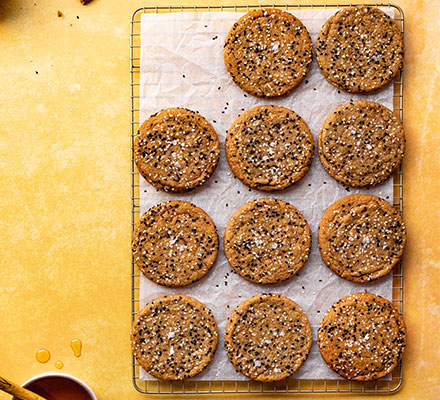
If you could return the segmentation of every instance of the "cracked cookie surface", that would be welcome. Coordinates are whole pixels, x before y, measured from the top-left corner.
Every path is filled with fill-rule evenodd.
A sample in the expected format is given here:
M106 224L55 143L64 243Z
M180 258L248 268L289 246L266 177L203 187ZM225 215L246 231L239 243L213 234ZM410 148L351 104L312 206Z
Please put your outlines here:
M357 293L342 298L333 304L321 321L318 331L318 343L321 354L325 362L336 372L344 378L360 381L369 381L378 379L387 375L398 365L406 346L406 328L402 317L392 303L381 297L368 293Z
M288 12L270 8L264 8L251 11L239 19L233 26L227 36L224 47L224 59L226 67L236 84L248 93L260 97L276 97L286 94L298 85L308 73L312 62L313 46L309 33L300 20Z
M170 201L156 205L143 214L134 228L132 242L132 252L135 263L147 278L161 285L172 287L179 287L188 285L197 281L207 274L214 264L218 256L219 240L215 225L210 217L200 208L191 203L184 201Z
M295 373L305 361L310 351L312 343L312 334L310 324L305 314L295 302L280 294L263 294L253 297L243 302L233 311L228 320L225 333L225 346L229 360L237 370L251 379L261 382L268 382L277 381L287 378Z
M339 107L328 116L321 128L318 140L318 152L321 163L331 177L344 184L353 187L373 186L387 180L400 166L405 152L405 138L402 124L399 120L390 110L379 103L361 100L347 103Z
M141 367L156 378L164 380L183 380L199 374L212 360L218 344L218 331L216 322L212 313L204 304L189 296L175 294L160 297L147 304L140 312L133 324L131 336L131 343L132 351Z
M343 278L356 282L368 282L380 278L389 273L400 260L403 254L407 239L405 226L399 212L385 200L373 195L355 194L341 199L332 204L326 211L321 220L318 233L318 243L322 259L331 270Z
M227 132L225 147L227 161L234 175L249 187L268 192L285 189L301 179L308 171L313 160L314 148L314 142L313 137L305 121L292 110L279 106L265 105L255 107L246 111L237 118Z
M311 231L307 222L302 214L292 205L281 200L270 198L264 198L247 203L237 210L227 225L224 237L224 250L229 263L236 272L244 278L252 282L262 284L278 283L291 278L302 268L308 259L311 248Z
M367 6L353 6L344 8L331 17L323 26L318 36L316 44L317 61L322 73L328 81L338 88L355 93L373 91L387 84L395 77L403 63L404 47L403 36L396 22L378 8Z
M150 184L159 189L169 192L184 192L189 191L205 183L214 171L219 161L220 145L216 132L206 119L196 112L181 108L167 108L149 117L140 127L138 133L134 140L134 156L137 167L140 173Z

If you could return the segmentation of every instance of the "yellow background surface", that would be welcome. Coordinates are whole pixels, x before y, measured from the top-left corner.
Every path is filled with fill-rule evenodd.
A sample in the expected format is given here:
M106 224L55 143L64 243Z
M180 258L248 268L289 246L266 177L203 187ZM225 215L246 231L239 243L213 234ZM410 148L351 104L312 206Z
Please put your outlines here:
M131 383L131 356L129 342L131 304L130 299L130 113L129 90L129 23L132 11L139 6L158 5L158 1L123 0L95 0L87 6L81 6L77 0L0 0L0 111L0 374L19 383L39 373L55 370L54 361L63 360L63 372L70 373L86 381L101 400L149 398L136 392ZM402 399L440 399L440 315L439 198L440 150L440 8L436 1L394 0L405 10L406 52L404 79L404 119L407 141L407 151L404 163L404 216L409 234L409 240L404 262L404 314L409 334L409 342L404 361L404 380L402 389L392 397ZM68 345L73 337L83 340L83 356L76 359ZM53 357L46 365L35 361L35 352L42 347L49 349ZM194 4L187 1L170 0L170 4ZM64 17L57 18L57 10L63 11ZM329 396L328 399L354 396ZM0 399L8 399L8 395L0 394Z

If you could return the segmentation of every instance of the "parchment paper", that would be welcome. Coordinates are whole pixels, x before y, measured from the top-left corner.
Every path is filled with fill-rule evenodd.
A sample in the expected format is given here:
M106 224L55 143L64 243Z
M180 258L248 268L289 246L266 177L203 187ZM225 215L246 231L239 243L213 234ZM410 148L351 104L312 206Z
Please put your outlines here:
M192 192L184 194L168 194L155 189L140 178L140 196L141 214L160 202L175 199L190 201L205 210L214 221L220 236L220 250L217 262L209 274L196 284L178 289L161 287L142 276L140 286L140 307L158 296L174 293L187 294L200 300L212 310L217 321L219 330L219 346L213 361L196 379L205 380L243 380L247 379L235 370L228 360L224 349L223 334L228 316L243 300L263 292L279 292L294 300L306 313L312 326L314 341L311 352L306 362L293 377L297 378L336 379L340 376L331 371L321 358L316 341L316 333L320 320L333 302L348 294L366 290L392 300L392 279L390 275L373 283L357 284L344 280L333 273L322 263L317 244L317 229L324 211L336 200L352 193L370 193L392 201L393 192L392 179L372 189L349 189L332 179L321 166L316 151L311 169L299 183L286 190L269 194L250 189L233 176L229 168L224 153L225 132L240 113L257 105L276 104L292 109L304 118L316 139L321 125L331 111L350 100L366 99L376 101L392 109L393 103L393 85L371 95L354 95L339 91L321 75L315 59L307 78L293 92L280 99L259 99L245 93L233 83L224 65L223 46L226 34L234 23L244 13L226 12L179 12L160 14L142 14L141 27L140 123L161 109L169 107L183 107L199 111L214 127L221 143L221 155L218 167L206 184ZM246 202L263 197L273 197L287 201L299 209L307 219L313 235L311 256L305 266L293 279L281 284L263 286L251 283L232 272L223 252L223 236L226 224L235 211ZM292 11L308 28L314 44L321 26L336 10L314 10ZM155 379L142 370L140 378ZM383 9L390 14L391 9Z

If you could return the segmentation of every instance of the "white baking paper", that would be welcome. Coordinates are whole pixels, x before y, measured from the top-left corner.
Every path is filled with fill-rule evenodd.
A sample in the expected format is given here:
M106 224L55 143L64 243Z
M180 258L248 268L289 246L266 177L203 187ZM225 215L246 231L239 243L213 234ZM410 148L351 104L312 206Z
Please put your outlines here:
M228 360L224 349L223 334L228 316L243 300L263 292L279 292L294 300L306 313L312 326L314 340L310 356L293 378L339 379L339 375L331 371L321 358L316 341L317 326L331 304L346 295L365 290L392 299L392 279L390 275L373 283L356 284L336 276L322 263L317 244L317 231L320 220L327 207L340 198L353 193L368 193L380 196L392 202L393 191L392 180L371 189L348 189L330 177L322 167L316 153L311 169L301 181L286 190L270 194L250 189L233 176L225 159L224 142L226 131L241 112L258 105L277 104L292 109L305 119L316 140L321 125L331 111L350 100L368 99L393 108L393 89L391 84L375 94L357 95L339 91L321 75L315 59L307 78L292 92L281 99L260 99L247 94L234 84L224 65L223 46L226 35L233 24L244 13L226 12L178 12L178 13L142 14L141 28L140 123L162 108L183 107L199 111L214 127L221 143L220 162L214 174L202 187L186 194L175 194L158 191L140 177L140 213L161 202L178 199L189 201L204 209L214 221L220 236L220 250L218 260L210 273L200 281L188 287L175 289L162 287L142 276L140 284L140 307L158 296L174 293L190 295L206 304L213 312L219 327L219 345L213 361L196 379L205 380L242 380L247 379L235 370ZM223 236L226 224L235 211L245 203L255 199L269 196L287 201L299 209L307 219L313 233L312 250L309 260L297 276L282 284L263 286L251 283L232 272L223 252ZM293 12L309 30L314 44L323 23L337 10L294 10ZM155 379L142 370L140 378Z

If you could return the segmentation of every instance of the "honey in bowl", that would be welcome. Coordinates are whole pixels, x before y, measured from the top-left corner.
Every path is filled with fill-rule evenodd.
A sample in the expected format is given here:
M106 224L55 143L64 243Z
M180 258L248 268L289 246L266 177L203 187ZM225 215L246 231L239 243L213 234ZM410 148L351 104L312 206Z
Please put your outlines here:
M47 375L49 376L44 376L24 385L28 389L40 395L48 400L95 400L96 398L84 387L79 383L66 376L58 375ZM16 400L15 396L12 400Z

